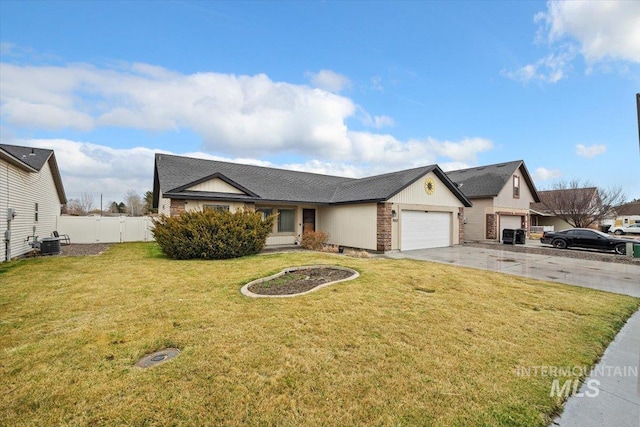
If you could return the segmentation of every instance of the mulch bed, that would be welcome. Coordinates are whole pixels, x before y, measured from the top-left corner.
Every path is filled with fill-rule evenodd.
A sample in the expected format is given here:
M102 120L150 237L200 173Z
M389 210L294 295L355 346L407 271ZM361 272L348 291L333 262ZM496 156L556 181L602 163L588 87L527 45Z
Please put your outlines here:
M305 292L326 283L344 279L350 277L355 273L339 269L329 267L313 268L288 272L280 276L273 279L252 285L247 289L255 294L264 295L291 295Z
M65 245L61 246L61 256L77 256L98 255L110 248L114 243L95 243L93 244L77 244Z

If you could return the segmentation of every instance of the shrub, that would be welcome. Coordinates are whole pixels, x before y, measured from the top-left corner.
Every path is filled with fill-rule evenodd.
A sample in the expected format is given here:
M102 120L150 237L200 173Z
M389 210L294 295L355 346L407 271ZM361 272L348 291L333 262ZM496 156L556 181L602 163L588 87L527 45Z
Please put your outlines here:
M329 236L328 233L321 231L309 231L302 234L301 245L304 249L318 250L322 249L322 248L328 239Z
M260 213L245 211L230 212L206 209L202 211L195 211L185 212L178 216L170 217L163 215L154 222L153 234L156 241L167 256L176 259L224 259L240 257L258 253L265 246L267 236L271 232L275 217L271 216L263 220Z

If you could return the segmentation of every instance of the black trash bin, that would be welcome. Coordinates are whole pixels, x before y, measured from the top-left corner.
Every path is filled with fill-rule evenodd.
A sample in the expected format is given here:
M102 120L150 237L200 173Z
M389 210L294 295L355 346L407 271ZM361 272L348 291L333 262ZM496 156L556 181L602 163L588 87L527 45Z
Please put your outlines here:
M526 230L524 229L518 229L514 230L515 234L515 244L525 244L526 242Z
M61 253L60 244L60 238L51 237L47 237L40 240L40 255L57 255Z
M502 240L503 244L515 244L515 235L516 230L512 229L503 229L502 234Z

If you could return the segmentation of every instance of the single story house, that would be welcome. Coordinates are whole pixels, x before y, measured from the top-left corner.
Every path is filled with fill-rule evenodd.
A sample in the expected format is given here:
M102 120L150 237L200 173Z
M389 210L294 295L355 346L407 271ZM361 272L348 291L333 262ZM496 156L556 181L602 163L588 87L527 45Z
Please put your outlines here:
M615 218L611 225L620 226L627 226L631 225L635 223L640 223L640 201L634 201L615 207L615 213L616 217Z
M341 177L162 154L155 154L153 204L160 214L171 216L190 210L213 209L235 210L244 209L261 212L265 215L278 213L278 219L267 241L267 245L297 244L305 231L323 231L329 234L329 243L349 247L381 252L456 245L463 242L463 210L472 204L437 165L427 166L359 179Z
M67 203L66 197L55 155L52 150L0 144L0 235L2 239L0 246L0 262L26 254L32 249L27 240L30 236L50 237L56 226L62 205Z
M531 203L540 201L535 185L523 160L508 162L446 172L447 176L455 183L463 194L472 202L473 206L465 210L465 241L500 241L504 229L522 229L529 230L529 209Z
M531 225L537 227L542 227L544 231L559 231L575 227L556 215L556 212L550 207L563 202L572 210L565 213L570 213L575 216L581 216L592 217L589 213L592 209L591 205L599 200L598 192L596 187L587 187L583 188L573 188L539 191L540 202L531 203L530 207ZM595 223L590 227L597 229L599 224Z

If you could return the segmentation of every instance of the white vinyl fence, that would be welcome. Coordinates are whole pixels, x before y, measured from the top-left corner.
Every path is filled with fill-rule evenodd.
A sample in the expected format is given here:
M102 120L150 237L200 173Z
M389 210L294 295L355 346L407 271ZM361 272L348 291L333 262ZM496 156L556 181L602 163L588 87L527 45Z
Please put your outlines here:
M154 240L151 231L153 227L153 220L149 217L103 217L93 216L87 217L65 216L59 216L57 222L57 231L61 234L69 234L72 243L110 243L131 242L150 241Z

